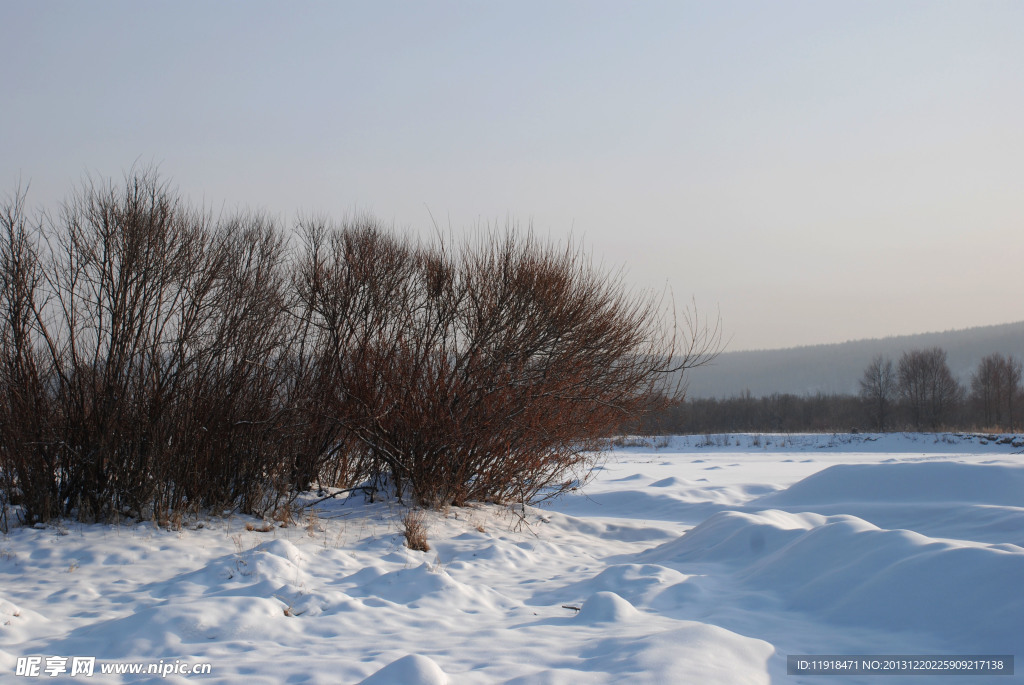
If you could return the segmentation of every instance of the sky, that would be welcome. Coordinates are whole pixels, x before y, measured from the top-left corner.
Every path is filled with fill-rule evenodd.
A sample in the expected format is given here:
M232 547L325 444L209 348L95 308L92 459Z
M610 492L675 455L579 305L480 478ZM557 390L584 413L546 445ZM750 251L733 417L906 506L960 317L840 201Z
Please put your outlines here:
M28 183L31 207L52 208L86 175L119 178L134 165L152 165L192 202L216 209L259 208L290 224L299 213L372 214L402 230L431 235L437 225L456 233L513 223L559 241L578 240L604 269L624 268L627 281L639 291L665 292L721 320L729 350L777 348L1004 323L1024 319L1020 264L1024 253L1024 3L923 1L493 2L28 2L0 1L0 196Z

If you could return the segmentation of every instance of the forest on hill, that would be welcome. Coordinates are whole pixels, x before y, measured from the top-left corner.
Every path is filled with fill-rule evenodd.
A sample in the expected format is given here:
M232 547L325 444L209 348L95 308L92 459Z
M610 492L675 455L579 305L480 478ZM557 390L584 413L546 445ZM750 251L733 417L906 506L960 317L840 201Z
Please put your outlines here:
M1013 323L940 332L853 341L843 343L772 350L725 352L708 365L690 370L687 376L687 397L692 399L725 398L738 397L748 393L757 399L775 394L803 396L858 394L860 378L866 366L878 355L896 360L907 350L939 347L946 351L951 373L962 383L968 383L979 361L988 354L998 353L1024 360L1024 321Z
M705 381L696 392L688 392L686 398L661 404L629 428L644 434L689 434L743 432L810 432L915 430L969 430L989 432L1013 431L1020 427L1024 404L1020 353L1015 350L1024 340L1024 322L938 334L767 352L722 355L719 363L735 375L738 369L751 368L749 381L764 384L775 378L774 391L756 393L748 387L724 397L702 396L700 390L709 387L707 379L716 369L712 366L692 370L692 377ZM943 339L954 345L955 355L940 346L903 348L897 355L877 351L900 349L897 345ZM839 391L829 382L841 376L845 378ZM792 390L804 381L811 390L802 392ZM854 360L860 360L860 368L853 372ZM973 352L973 362L966 361Z

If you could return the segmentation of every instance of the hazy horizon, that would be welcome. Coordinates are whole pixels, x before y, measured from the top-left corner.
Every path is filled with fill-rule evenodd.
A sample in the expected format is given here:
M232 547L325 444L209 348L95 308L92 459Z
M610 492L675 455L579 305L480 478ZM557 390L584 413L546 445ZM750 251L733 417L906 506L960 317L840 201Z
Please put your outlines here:
M709 365L688 371L687 398L725 398L739 396L747 392L756 397L784 394L811 396L818 394L857 394L865 370L877 355L898 364L903 353L937 347L947 353L947 362L954 377L968 388L981 360L995 352L1024 361L1024 321L1008 324L876 338L783 349L730 351L720 356Z
M1024 99L1023 5L1011 2L644 2L409 3L117 2L94 4L70 2L0 3L0 86L7 102L0 112L0 196L30 182L29 206L53 207L87 172L118 179L133 163L153 164L191 200L216 208L259 207L289 223L298 212L365 213L427 235L435 221L454 230L514 220L558 240L581 238L597 262L623 267L636 288L672 291L675 300L721 316L729 350L777 349L1024 321L1014 260L1024 253L1019 187L1024 186Z
M845 345L853 343L863 343L896 339L905 339L961 333L986 329L997 329L1024 323L1024 320L1018 320L973 326L957 327L925 331L915 331L903 333L896 333L873 336L866 336L820 343L805 343L769 348L754 348L734 349L731 345L724 348L721 353L738 352L779 352L811 347L824 347Z

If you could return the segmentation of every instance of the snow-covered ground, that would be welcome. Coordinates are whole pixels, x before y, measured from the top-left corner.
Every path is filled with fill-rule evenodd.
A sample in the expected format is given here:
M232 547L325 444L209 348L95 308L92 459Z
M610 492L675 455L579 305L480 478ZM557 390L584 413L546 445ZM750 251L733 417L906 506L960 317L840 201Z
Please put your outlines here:
M0 539L0 682L52 682L437 683L907 683L907 676L789 676L787 654L1024 654L1024 443L946 435L754 435L678 437L618 448L579 492L520 515L492 505L427 514L431 551L414 552L403 546L400 506L393 502L366 504L360 497L322 502L291 525L259 533L260 522L244 516L205 517L173 532L147 524L107 526L72 523L42 528L14 528ZM210 664L210 675L102 675L102 666L194 666ZM75 656L96 657L93 677L69 675ZM18 659L43 656L37 677L16 677ZM1016 677L942 677L940 682L1024 682ZM46 657L60 657L49 664L68 671L48 677Z

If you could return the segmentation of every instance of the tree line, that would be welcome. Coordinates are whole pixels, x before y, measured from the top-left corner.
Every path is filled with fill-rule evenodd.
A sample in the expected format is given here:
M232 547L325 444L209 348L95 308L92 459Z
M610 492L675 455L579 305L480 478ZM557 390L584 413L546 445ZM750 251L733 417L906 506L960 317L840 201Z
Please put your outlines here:
M965 387L951 374L944 349L936 347L905 352L894 367L892 360L879 356L875 357L865 370L860 382L860 396L865 404L869 426L881 432L895 426L909 426L915 430L957 427L1012 431L1019 427L1022 393L1022 364L1015 357L994 353L984 357L971 377L969 387Z
M881 355L874 357L862 373L857 394L819 394L803 396L777 393L755 398L749 392L723 399L675 399L654 408L627 428L646 434L692 434L738 432L806 432L868 430L883 432L897 430L977 430L989 432L1012 432L1020 429L1024 405L1021 361L1010 355L992 353L981 360L965 386L954 377L948 365L946 352L940 347L905 351L896 362Z
M86 182L54 211L29 214L21 190L0 207L0 519L14 505L27 522L69 516L88 521L144 516L162 522L212 506L268 515L311 486L390 492L428 506L461 505L469 501L530 502L567 490L589 474L595 450L629 418L655 403L680 400L679 372L707 360L717 345L712 330L679 326L669 299L633 291L618 277L595 268L579 245L556 245L514 228L428 242L396 233L369 216L336 223L325 217L300 218L290 232L265 215L244 211L216 218L184 201L151 171L129 173L123 184Z

